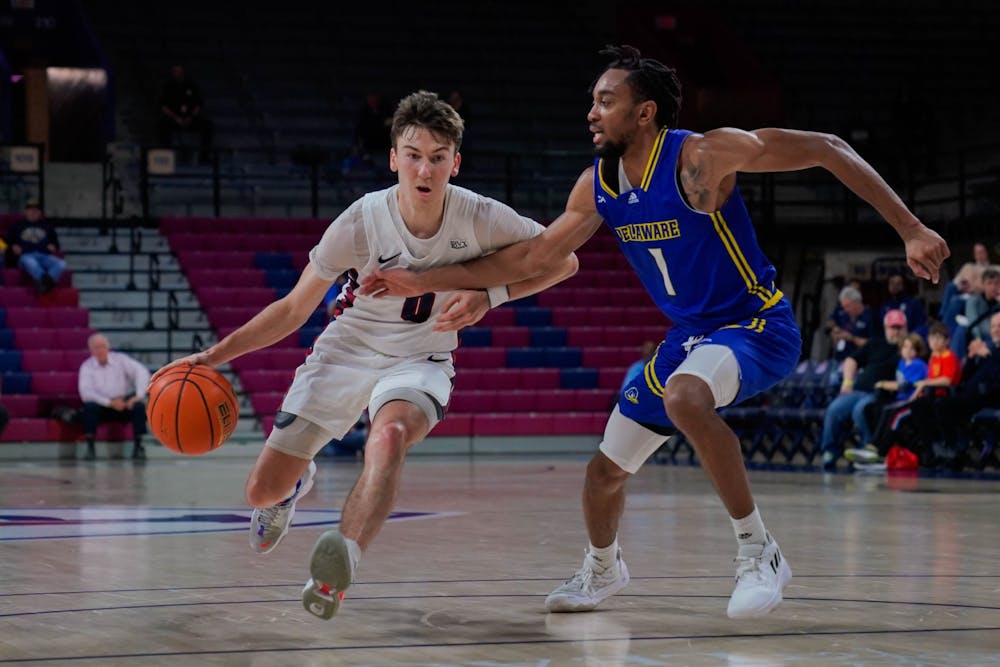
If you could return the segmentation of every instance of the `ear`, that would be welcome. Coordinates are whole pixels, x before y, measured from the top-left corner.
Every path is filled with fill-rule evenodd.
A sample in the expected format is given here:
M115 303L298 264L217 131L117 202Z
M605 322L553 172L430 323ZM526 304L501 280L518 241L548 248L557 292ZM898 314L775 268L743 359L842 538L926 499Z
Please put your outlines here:
M453 167L451 171L451 176L453 177L458 175L461 162L462 158L461 153L456 152Z
M391 147L389 155L390 159L389 165L390 169L394 173L398 171L398 167L396 154L395 149Z
M647 100L639 105L638 117L640 124L655 122L658 108L656 102L651 100Z

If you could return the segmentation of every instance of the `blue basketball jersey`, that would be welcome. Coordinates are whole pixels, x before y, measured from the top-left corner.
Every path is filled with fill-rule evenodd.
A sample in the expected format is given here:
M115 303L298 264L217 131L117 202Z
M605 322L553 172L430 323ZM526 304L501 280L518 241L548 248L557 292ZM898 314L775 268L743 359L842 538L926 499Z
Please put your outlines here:
M737 187L720 210L710 214L693 210L682 196L677 179L677 164L683 142L691 132L663 128L657 137L640 184L627 192L616 192L618 161L595 160L595 199L597 211L613 231L620 247L658 307L677 325L694 330L709 331L750 317L779 303L783 296L774 283L776 272L759 247L752 223Z

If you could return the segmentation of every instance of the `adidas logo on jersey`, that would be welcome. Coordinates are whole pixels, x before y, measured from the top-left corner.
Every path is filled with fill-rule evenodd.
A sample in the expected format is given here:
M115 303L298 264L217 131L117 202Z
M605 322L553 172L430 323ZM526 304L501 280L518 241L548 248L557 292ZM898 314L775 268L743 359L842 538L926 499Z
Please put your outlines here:
M639 202L639 200L635 192L633 191L634 192L630 192L627 203L630 204L635 204Z

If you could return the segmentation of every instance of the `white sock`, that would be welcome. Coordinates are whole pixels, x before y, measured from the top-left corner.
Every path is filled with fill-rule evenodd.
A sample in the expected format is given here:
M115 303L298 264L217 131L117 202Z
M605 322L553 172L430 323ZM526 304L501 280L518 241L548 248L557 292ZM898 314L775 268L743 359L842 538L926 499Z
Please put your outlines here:
M756 505L753 512L747 516L739 519L731 518L731 520L738 543L740 556L757 556L763 551L763 547L768 541L768 536Z
M616 561L619 548L616 537L607 547L596 547L591 543L589 547L589 553L594 560L601 568L606 569L614 565Z
M359 544L354 540L345 537L344 540L348 550L349 559L351 564L352 582L361 557L362 552Z

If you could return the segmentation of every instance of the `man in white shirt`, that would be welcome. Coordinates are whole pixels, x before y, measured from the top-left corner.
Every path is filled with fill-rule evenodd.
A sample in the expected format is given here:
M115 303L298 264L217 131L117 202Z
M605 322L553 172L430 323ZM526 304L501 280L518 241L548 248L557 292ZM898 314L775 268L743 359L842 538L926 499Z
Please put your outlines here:
M79 394L83 402L82 420L87 441L86 460L96 459L95 444L97 427L103 422L114 421L132 424L134 441L133 459L141 460L147 458L141 440L146 431L145 397L150 378L149 370L141 363L123 353L112 352L108 339L100 333L95 333L88 340L88 348L92 356L81 364L78 382Z

